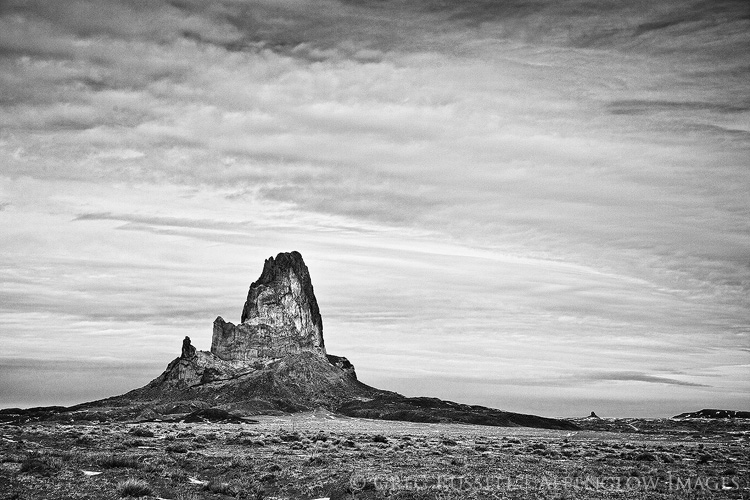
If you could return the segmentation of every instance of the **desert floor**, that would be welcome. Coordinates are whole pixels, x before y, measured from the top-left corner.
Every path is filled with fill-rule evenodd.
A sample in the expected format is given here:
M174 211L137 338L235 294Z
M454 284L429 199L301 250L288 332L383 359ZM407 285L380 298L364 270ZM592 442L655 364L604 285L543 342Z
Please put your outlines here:
M735 498L750 499L750 435L746 425L717 432L655 430L653 422L649 431L613 432L596 430L558 431L449 424L431 424L377 421L339 417L322 411L288 416L260 416L255 423L237 424L195 423L40 423L0 426L0 499L113 499L130 496L172 499L314 499L321 498L404 499L539 498L562 499L638 498L681 499L688 498L715 499Z

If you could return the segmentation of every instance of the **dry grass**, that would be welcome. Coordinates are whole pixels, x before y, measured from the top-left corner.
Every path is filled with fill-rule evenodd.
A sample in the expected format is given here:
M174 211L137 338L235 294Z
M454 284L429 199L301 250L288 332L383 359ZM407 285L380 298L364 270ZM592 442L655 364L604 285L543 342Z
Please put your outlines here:
M314 498L382 500L441 498L537 498L583 500L605 498L646 498L658 500L696 499L695 481L718 477L719 487L706 492L712 500L748 498L750 425L698 437L690 433L627 432L565 431L377 421L297 415L293 417L259 417L260 424L150 424L147 448L124 448L122 443L141 433L121 424L0 426L0 486L1 498L109 498L148 494L176 500L260 499L264 498L306 500ZM624 491L603 491L590 487L572 487L599 478L615 478L634 487ZM680 488L670 488L669 477L682 479ZM553 480L569 481L568 487L550 487ZM532 481L537 489L516 487L524 480ZM657 481L658 488L643 490L646 481ZM684 484L690 479L692 492ZM730 486L722 490L722 479Z
M145 480L130 478L117 484L117 487L120 497L134 497L136 498L154 495L154 490Z

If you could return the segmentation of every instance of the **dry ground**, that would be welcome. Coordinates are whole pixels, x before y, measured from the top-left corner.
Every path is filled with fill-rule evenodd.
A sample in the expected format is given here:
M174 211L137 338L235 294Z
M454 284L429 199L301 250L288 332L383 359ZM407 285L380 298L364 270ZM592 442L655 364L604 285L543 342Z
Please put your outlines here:
M279 417L265 416L250 424L118 423L0 425L0 499L116 499L127 495L171 499L286 499L347 498L380 499L548 498L553 499L646 498L669 499L750 499L750 436L745 425L716 433L652 432L559 431L446 424L424 424L343 418L321 412Z

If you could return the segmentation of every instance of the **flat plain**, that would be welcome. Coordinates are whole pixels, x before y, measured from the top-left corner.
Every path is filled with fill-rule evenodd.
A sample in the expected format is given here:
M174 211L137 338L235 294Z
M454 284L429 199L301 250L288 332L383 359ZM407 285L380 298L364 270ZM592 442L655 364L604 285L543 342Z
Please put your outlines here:
M35 422L0 425L0 499L109 499L136 497L175 499L316 499L321 498L404 499L540 498L559 499L642 498L666 499L750 499L750 421L745 419L714 421L576 419L582 430L562 431L525 428L381 421L342 417L322 410L298 414L254 417L246 423L114 422Z

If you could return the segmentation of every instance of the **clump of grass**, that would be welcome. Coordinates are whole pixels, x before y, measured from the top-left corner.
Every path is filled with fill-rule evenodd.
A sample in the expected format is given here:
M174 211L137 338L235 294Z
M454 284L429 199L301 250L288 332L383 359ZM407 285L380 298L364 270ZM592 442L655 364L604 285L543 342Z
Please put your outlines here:
M233 497L237 496L240 492L238 488L232 484L218 481L211 481L204 486L204 490L209 491L212 493L225 495Z
M326 442L328 438L328 436L326 435L321 431L311 439L315 442L319 441Z
M130 429L129 433L137 437L147 437L149 438L154 437L154 432L147 428L141 427L136 427Z
M229 468L252 468L253 464L252 460L251 460L246 457L242 456L238 456L234 458L229 462Z
M320 456L317 455L310 457L307 462L307 465L312 466L319 466L326 465L326 460Z
M280 439L285 442L292 442L301 441L299 434L295 432L296 433L283 434L279 436Z
M94 443L94 439L91 436L83 434L85 435L80 435L76 440L76 444L82 446L89 445Z
M132 456L126 455L122 455L112 454L114 455L109 455L98 460L99 466L103 468L138 468L139 464L136 458Z
M176 492L175 500L199 500L198 496L195 492L189 491L186 492L184 491L180 492Z
M117 484L120 497L135 497L135 498L154 495L154 491L148 483L140 479L130 478Z
M21 472L26 473L39 474L47 477L58 471L62 468L62 460L48 455L38 454L30 454L25 457L21 463Z

